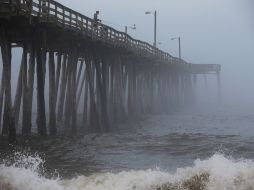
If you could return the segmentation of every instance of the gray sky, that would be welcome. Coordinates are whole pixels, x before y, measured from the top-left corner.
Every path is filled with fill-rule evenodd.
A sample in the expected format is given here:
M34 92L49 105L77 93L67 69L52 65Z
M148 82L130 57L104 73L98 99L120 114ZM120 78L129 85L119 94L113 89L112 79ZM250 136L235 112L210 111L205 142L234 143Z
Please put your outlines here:
M163 43L158 47L168 52L174 56L178 56L178 46L177 41L171 41L170 37L181 36L182 40L182 56L186 61L194 63L215 64L222 64L222 84L224 99L239 103L244 101L254 103L254 27L253 23L254 17L254 5L253 0L71 0L60 0L58 1L85 15L92 17L96 10L100 10L100 18L106 24L110 25L119 30L123 31L125 25L137 24L137 30L128 32L134 37L153 44L153 15L144 15L144 11L152 10L158 10L158 35L157 40Z
M214 64L222 64L222 88L224 104L238 104L249 105L254 110L254 26L253 22L254 18L254 0L70 0L59 0L57 1L91 18L96 10L100 11L99 17L104 23L124 32L124 26L136 24L138 30L134 31L129 30L129 34L137 39L153 43L153 15L145 15L145 11L153 11L156 9L158 13L158 32L157 39L163 44L158 47L174 56L178 56L178 46L177 41L171 41L170 37L181 36L182 42L182 58L191 63ZM14 50L14 61L13 74L14 78L12 80L14 90L16 87L17 76L21 58L19 50ZM207 92L199 93L205 96L214 96L217 94L212 92L215 86L215 77L208 75L208 79L211 89ZM205 82L200 79L200 84ZM198 78L203 80L202 76Z

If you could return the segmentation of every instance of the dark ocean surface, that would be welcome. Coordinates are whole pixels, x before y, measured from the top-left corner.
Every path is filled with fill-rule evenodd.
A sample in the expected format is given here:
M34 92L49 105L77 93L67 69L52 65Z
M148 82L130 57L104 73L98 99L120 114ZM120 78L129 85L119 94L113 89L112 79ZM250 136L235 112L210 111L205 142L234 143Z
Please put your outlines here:
M250 110L234 111L234 109L220 109L210 111L201 110L189 111L168 115L145 116L138 121L119 125L117 131L104 134L88 134L80 135L74 138L64 136L41 138L34 137L24 138L19 137L19 144L16 148L7 144L5 138L1 137L0 148L0 189L23 190L42 190L46 189L51 190L117 190L182 189L210 189L214 190L237 189L247 190L254 189L254 111Z

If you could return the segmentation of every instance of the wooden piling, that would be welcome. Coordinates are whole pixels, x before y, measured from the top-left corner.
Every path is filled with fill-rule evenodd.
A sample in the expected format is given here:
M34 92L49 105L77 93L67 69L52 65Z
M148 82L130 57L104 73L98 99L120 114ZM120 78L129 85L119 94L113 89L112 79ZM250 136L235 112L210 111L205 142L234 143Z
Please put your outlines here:
M84 86L86 78L86 69L84 69L81 81L80 87L78 89L79 84L78 86L79 82L79 79L78 78L77 84L78 91L77 100L77 105L79 105L80 100L81 96ZM80 73L80 77L77 77L80 78L82 73L81 72L79 68ZM84 64L84 62L81 63ZM85 92L86 94L86 91Z
M73 60L73 56L74 55L70 54L68 60L67 77L66 75L67 84L66 91L67 89L65 97L64 116L64 122L65 130L68 131L70 130L70 123L71 117L70 110L71 106L70 108L71 100L71 79L73 78L71 78L73 70L72 64Z
M31 131L32 125L32 109L33 101L34 83L35 65L35 49L34 42L33 40L32 46L30 52L29 68L28 73L28 97L27 104L28 102L27 111L27 122L29 131Z
M98 55L95 55L95 63L97 80L98 88L99 91L98 91L100 99L101 113L101 125L103 125L101 130L105 132L108 132L109 130L108 122L107 109L107 105L106 88L105 77L106 71L105 62L102 63L102 69L101 67Z
M45 83L44 78L43 60L41 47L37 43L36 52L36 59L37 65L36 69L37 75L37 122L38 131L39 135L44 136L47 134L46 123L45 105L44 86Z
M81 60L78 71L78 73L76 81L76 87L78 88L79 87L80 79L82 71L83 66L84 64L84 60Z
M55 85L55 92L56 90L55 94L56 100L55 99L55 104L57 104L58 94L59 89L60 75L62 64L62 54L63 53L59 52L57 54L57 66L56 70Z
M103 116L102 114L103 119L102 121L104 125L104 129L107 133L108 132L110 131L109 120L108 103L108 96L109 78L109 72L107 60L106 61L105 54L103 58L102 69L102 81L101 94L102 108Z
M114 83L115 85L114 78L114 72L115 74L114 67L114 59L115 58L111 57L110 70L110 82L109 80L110 85L110 89L108 95L109 93L109 113L111 113L110 118L110 123L113 123L115 120L115 110L114 95Z
M4 73L4 69L2 69L2 76L1 81L0 96L0 128L3 129L2 124L2 116L3 106L4 104L3 105L4 97L4 92L5 86L4 88L5 83L4 78L5 78Z
M20 66L18 78L17 82L16 93L14 103L14 112L15 124L17 128L18 126L19 118L20 114L20 110L22 95L22 81L23 59L24 55L22 55L22 60ZM1 112L0 114L1 116Z
M89 88L90 108L90 117L89 122L90 120L90 126L93 132L100 132L100 125L98 119L98 112L96 108L95 100L95 96L93 82L94 79L92 75L91 64L91 60L89 57L87 62L86 60L86 65L87 77Z
M88 117L88 103L89 89L88 87L89 83L88 85L87 73L86 75L87 71L86 72L87 68L86 68L85 72L84 70L85 80L85 84L83 85L85 85L84 89L85 87L84 94L84 98L83 113L83 124L86 126L88 123L87 119Z
M33 92L34 80L35 60L35 52L33 43L32 42L30 49L30 54L28 63L29 65L27 65L27 52L26 48L28 47L24 46L23 58L22 56L23 61L22 64L23 64L22 69L22 87L23 101L22 106L23 104L22 123L22 134L28 135L31 134L32 122L32 112ZM29 70L28 71L28 67L26 66L29 66Z
M71 130L72 134L77 134L77 78L77 68L78 58L77 51L78 50L74 51L72 66L74 68L72 68L71 85L71 98L70 103L71 107L70 111L71 109Z
M2 126L3 124L2 131L2 135L8 135L8 118L7 114L8 114L6 106L6 102L4 100L4 105L3 116L3 120L2 124L3 122Z
M61 73L61 77L60 92L58 104L57 119L58 121L62 121L63 112L64 108L65 97L67 84L67 75L69 72L70 71L66 68L69 68L69 66L67 66L68 57L67 54L64 54L62 69Z
M12 104L11 85L11 42L6 30L1 26L0 29L0 39L1 49L3 64L3 69L5 73L4 75L5 91L5 113L4 117L6 118L6 127L8 130L9 141L10 143L14 143L16 140L16 133L15 122L12 108Z
M49 73L49 122L48 126L50 134L51 135L56 135L57 131L56 126L56 87L55 69L54 52L50 50L49 55L48 67Z
M133 66L132 62L128 62L130 63L127 65L128 81L128 91L127 89L128 93L127 91L128 95L127 93L128 97L127 99L128 111L128 117L131 117L133 113L133 105L134 107L133 102Z
M217 84L217 91L218 103L220 106L222 97L221 94L221 83L220 76L220 72L219 70L216 74Z
M22 120L22 133L23 135L27 135L31 134L31 131L28 125L28 93L27 76L27 61L28 63L27 55L28 57L27 48L28 48L26 44L24 47L23 56L22 60L23 58L22 81L22 87L23 97L22 95L23 100L22 105L23 105Z

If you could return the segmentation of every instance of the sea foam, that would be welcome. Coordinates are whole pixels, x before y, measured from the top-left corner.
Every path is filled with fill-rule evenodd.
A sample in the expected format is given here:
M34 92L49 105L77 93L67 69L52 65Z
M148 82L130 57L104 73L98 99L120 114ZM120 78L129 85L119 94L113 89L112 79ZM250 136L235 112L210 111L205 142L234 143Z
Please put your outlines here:
M254 189L254 162L251 160L235 160L231 158L228 158L221 154L215 154L210 158L203 160L198 159L194 161L193 165L188 167L179 168L174 172L163 171L158 169L138 170L124 171L117 173L100 173L89 176L79 176L73 179L47 178L43 175L43 160L38 156L24 155L17 152L15 162L11 164L7 161L4 161L0 166L0 190L189 190L250 190Z

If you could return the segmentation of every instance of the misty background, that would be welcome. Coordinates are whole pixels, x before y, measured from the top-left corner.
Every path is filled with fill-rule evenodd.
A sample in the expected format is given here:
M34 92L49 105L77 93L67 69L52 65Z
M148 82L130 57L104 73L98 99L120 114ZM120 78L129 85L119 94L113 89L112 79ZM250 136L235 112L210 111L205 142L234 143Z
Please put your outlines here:
M254 22L254 4L253 0L127 0L59 0L57 1L91 18L96 10L100 11L99 19L105 24L109 25L123 32L125 25L130 26L136 24L137 30L128 29L128 33L133 37L153 44L153 34L154 20L153 15L145 15L145 11L152 11L157 10L157 41L162 43L158 47L174 56L178 56L178 44L177 39L173 41L169 38L181 36L182 58L188 62L200 64L222 64L222 69L221 76L223 105L230 106L248 108L254 107ZM208 75L208 90L206 91L204 87L204 76L198 76L199 90L198 95L201 102L211 101L215 99L216 78L212 75Z
M162 43L157 47L176 57L178 56L178 40L171 41L172 37L181 37L182 57L185 61L195 64L218 64L222 65L221 78L222 101L219 107L217 94L216 75L207 75L207 88L205 84L205 79L203 75L198 76L196 93L197 105L205 109L187 109L167 115L140 116L140 121L130 120L111 128L119 130L108 133L89 133L88 126L83 124L79 127L84 129L84 133L76 136L61 136L42 138L24 136L24 141L20 143L20 150L24 149L25 155L21 152L17 154L15 146L10 146L8 142L4 143L5 138L0 138L0 174L5 180L7 189L13 186L17 189L34 189L35 184L38 189L87 189L138 189L160 189L160 185L165 184L173 187L179 187L189 181L193 181L193 187L205 186L209 189L249 189L254 186L253 179L254 161L254 36L254 0L56 0L63 5L91 18L96 10L100 11L99 19L105 24L124 32L125 25L132 26L136 24L137 30L128 30L129 34L134 38L153 44L153 34L154 20L153 15L146 15L145 12L157 10L157 41ZM12 48L12 96L13 100L16 93L17 80L20 66L22 52L22 48ZM35 75L33 102L33 122L36 127L37 83ZM45 96L46 110L48 115L49 95L48 88L49 78L47 69L45 85ZM57 128L65 130L64 125L59 122ZM5 167L1 162L2 156L8 163ZM2 62L0 58L0 72L2 72ZM15 165L8 167L13 159ZM22 124L16 128L21 131ZM209 180L204 180L207 174ZM44 174L38 173L41 169ZM179 173L175 173L178 168Z
M204 64L222 64L221 79L222 104L226 109L247 110L254 114L254 26L253 22L254 18L254 0L137 0L71 0L56 0L60 3L91 18L93 18L94 11L100 10L99 18L105 24L124 32L126 26L131 26L136 25L137 30L128 29L128 34L137 39L153 44L154 28L154 16L145 14L146 11L153 11L157 10L157 42L162 42L156 46L162 50L169 53L173 56L178 57L178 40L171 41L171 37L181 37L182 58L189 63ZM197 104L202 106L211 105L217 108L217 84L215 75L207 75L207 87L205 87L205 80L203 75L198 75L196 94ZM14 100L22 52L20 48L13 48L12 83L12 95ZM48 91L45 87L45 98L48 99ZM48 75L46 75L46 86L48 82ZM36 107L36 98L34 98L34 104ZM0 69L2 72L2 59ZM37 90L33 96L36 97ZM37 88L35 82L35 89Z

